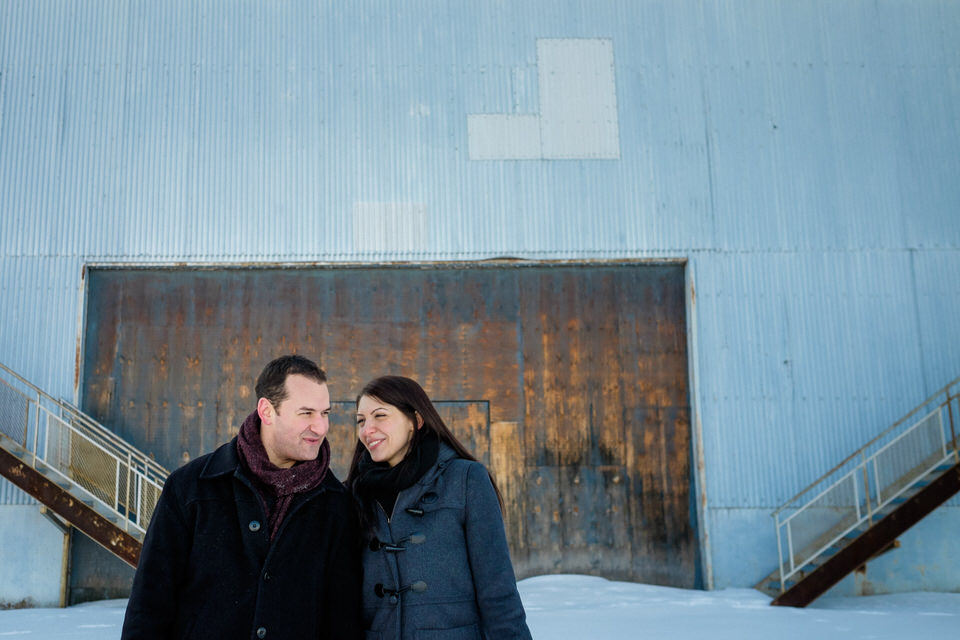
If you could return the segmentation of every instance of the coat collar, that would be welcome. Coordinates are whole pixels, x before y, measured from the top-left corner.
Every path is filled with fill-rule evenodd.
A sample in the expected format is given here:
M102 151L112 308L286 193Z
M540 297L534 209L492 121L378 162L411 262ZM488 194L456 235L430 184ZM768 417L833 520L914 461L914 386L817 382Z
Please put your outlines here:
M234 437L231 441L221 446L211 453L200 474L200 479L210 479L225 475L234 473L240 466L240 462L237 447L237 437Z
M242 467L237 448L237 436L230 441L221 446L210 454L199 476L201 480L213 479L227 475L237 475L246 478L249 473ZM328 469L325 477L320 486L328 490L339 491L344 491L342 484L337 480L332 470Z
M419 486L424 487L434 482L437 477L448 464L452 460L457 459L457 454L450 446L443 442L440 442L436 464L425 473L421 477L414 486Z

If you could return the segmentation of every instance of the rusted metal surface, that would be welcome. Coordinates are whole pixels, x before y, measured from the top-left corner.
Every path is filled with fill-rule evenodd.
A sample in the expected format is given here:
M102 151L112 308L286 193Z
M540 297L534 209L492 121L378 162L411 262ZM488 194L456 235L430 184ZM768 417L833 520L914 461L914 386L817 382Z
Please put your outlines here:
M134 568L138 561L141 549L141 542L116 526L106 518L9 452L0 446L0 474L88 536L96 542Z
M495 264L235 269L89 269L82 403L86 411L171 469L231 438L245 415L254 408L253 379L268 360L285 352L297 352L319 360L329 374L334 407L330 437L336 471L342 477L356 443L352 401L367 379L390 372L418 378L458 436L492 469L504 495L508 536L519 575L576 572L686 587L698 586L698 546L693 504L683 264L617 263L549 265Z
M896 546L895 539L916 523L960 491L960 463L954 465L935 480L908 499L900 506L822 564L803 579L773 600L771 604L781 606L805 607L850 573L862 566L871 559L889 550L892 545Z

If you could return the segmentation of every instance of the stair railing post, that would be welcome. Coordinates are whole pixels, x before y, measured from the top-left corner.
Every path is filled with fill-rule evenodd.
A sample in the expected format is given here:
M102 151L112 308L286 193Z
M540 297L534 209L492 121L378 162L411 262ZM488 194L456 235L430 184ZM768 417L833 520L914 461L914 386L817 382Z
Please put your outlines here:
M38 395L38 400L35 401L35 412L33 445L32 449L34 461L34 468L37 468L39 452L38 448L40 423L40 416L39 393Z
M951 444L955 461L959 460L958 459L958 444L956 436L952 406L954 397L955 399L959 396L951 396L949 388L947 391L947 398L946 402L948 411L948 418L950 427L951 439Z
M126 480L126 490L125 501L126 507L125 520L128 527L131 520L130 489L131 489L130 485L134 478L132 467L132 454L128 450L127 457Z
M121 475L121 466L122 462L120 458L112 455L116 462L115 467L115 486L113 494L113 510L119 512L120 510L120 497L119 490L120 492L119 482Z
M867 462L864 451L861 451L862 466L865 500L867 513L868 523L872 525L873 519L873 513L870 493L870 489L868 475Z
M774 514L775 520L777 538L778 556L778 563L780 578L780 589L782 594L785 590L785 585L783 555L780 520L779 513Z
M789 558L790 574L792 575L796 569L795 564L793 551L792 534L792 523L789 519L786 524L787 524L787 543Z
M135 475L136 482L135 499L137 505L136 518L136 525L142 528L145 528L143 524L145 503L144 492L144 485L146 481L146 476L139 473Z
M25 402L25 408L23 418L23 427L22 442L19 442L26 450L29 446L29 436L30 414L30 399L26 396L24 396Z
M879 477L878 456L872 456L873 464L874 480L875 490L877 495L876 499L878 508L882 504L883 500L881 494L881 487Z

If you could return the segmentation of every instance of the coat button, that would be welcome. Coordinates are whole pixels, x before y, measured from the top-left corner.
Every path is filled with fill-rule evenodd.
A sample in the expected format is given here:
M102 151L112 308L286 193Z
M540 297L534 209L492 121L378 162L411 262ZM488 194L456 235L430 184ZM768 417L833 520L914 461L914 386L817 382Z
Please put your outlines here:
M259 627L256 631L256 636L260 639L262 639L266 637L267 633L267 631L265 627Z
M389 599L390 604L392 604L396 605L398 602L398 597L395 595L391 595Z
M255 520L253 520L249 522L248 527L251 532L256 532L260 530L261 526L260 522Z
M265 582L269 582L270 581L272 577L270 573L266 572L265 571L263 578Z

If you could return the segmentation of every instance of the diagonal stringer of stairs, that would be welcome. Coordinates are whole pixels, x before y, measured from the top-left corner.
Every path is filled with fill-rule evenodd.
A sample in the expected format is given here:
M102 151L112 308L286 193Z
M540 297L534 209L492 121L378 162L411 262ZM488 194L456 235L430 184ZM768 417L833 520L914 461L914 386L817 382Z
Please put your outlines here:
M960 408L960 381L959 377L938 392L774 512L780 561L778 567L754 587L772 596L774 605L805 607L850 573L863 566L870 560L899 546L897 537L960 491L960 455L954 422Z
M68 403L54 399L0 363L0 474L52 512L131 566L137 567L144 534L168 472L153 460Z

